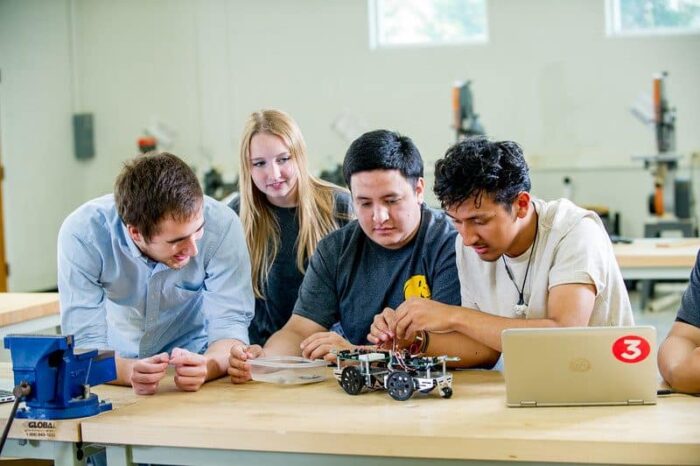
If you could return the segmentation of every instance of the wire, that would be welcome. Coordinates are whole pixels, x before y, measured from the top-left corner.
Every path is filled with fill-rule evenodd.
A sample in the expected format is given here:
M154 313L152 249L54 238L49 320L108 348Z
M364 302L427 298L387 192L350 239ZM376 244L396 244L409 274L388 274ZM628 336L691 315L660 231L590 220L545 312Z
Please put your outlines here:
M1 437L0 442L0 455L1 455L11 426L16 414L19 404L22 400L25 397L31 393L31 387L28 382L22 381L20 384L14 387L13 392L15 399L12 407L11 412Z

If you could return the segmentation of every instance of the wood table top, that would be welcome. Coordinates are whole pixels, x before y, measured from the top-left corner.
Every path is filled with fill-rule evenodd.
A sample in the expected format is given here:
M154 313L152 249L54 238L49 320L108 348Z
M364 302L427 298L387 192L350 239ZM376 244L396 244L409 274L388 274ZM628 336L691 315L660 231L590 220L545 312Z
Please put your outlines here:
M208 384L197 393L184 393L169 389L138 403L84 421L82 428L85 441L117 444L354 455L463 459L648 464L698 464L700 460L700 399L684 395L661 398L656 406L536 408L508 408L505 404L505 386L500 372L474 370L455 372L454 394L451 399L441 399L437 394L417 395L405 402L394 401L384 390L348 396L333 379L310 385L282 386L255 382L234 386L225 378Z
M662 238L660 239L636 239L630 244L614 244L613 249L620 268L637 267L678 267L693 268L700 246L700 238Z
M59 313L59 302L58 293L0 293L0 327L6 326Z
M81 441L81 424L86 418L81 418L51 421L51 426L45 425L29 424L37 420L16 418L13 423L8 438L29 439L42 439L73 442ZM112 386L106 384L90 388L92 392L97 394L100 400L111 400L114 410L143 400L148 397L135 395L130 387ZM0 363L0 382L3 388L11 389L13 382L13 376L10 363ZM4 426L10 415L12 403L3 403L0 407L0 424Z

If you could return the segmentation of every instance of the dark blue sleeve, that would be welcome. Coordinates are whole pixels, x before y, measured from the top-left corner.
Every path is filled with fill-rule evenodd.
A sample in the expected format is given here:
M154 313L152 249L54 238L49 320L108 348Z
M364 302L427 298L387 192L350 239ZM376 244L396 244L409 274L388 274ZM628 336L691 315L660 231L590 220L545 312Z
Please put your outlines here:
M340 245L334 244L332 236L325 238L319 243L315 252L310 259L303 281L299 290L299 294L294 308L293 313L309 319L328 329L339 320L339 302L336 281L336 275L337 251Z
M700 251L693 269L690 276L690 281L688 287L684 293L678 313L677 319L700 328Z
M432 300L443 303L453 305L461 305L460 283L456 264L455 243L455 239L457 232L452 228L451 224L444 224L445 230L434 247L440 248L437 253L432 283Z

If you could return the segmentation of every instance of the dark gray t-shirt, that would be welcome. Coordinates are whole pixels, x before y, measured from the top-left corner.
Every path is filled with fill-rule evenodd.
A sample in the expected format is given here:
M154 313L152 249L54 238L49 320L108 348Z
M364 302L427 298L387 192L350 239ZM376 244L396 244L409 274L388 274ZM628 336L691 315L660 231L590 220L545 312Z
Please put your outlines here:
M683 322L693 325L700 328L700 251L690 276L690 281L688 287L684 293L679 311L678 310L677 320Z
M249 335L251 344L258 344L262 346L270 336L286 324L290 317L298 295L298 291L304 276L297 267L296 258L297 248L296 243L299 232L299 226L296 208L285 208L270 206L280 227L280 243L278 252L273 262L264 291L266 299L256 299L255 306L255 315L249 327ZM335 195L335 215L338 225L342 226L348 223L351 202L349 194L343 191L337 191ZM240 198L235 198L228 205L238 214L240 210Z
M366 337L375 316L386 307L395 308L407 298L415 296L429 297L440 302L455 305L460 305L460 289L454 250L456 232L451 222L444 213L422 206L420 229L411 243L398 250L386 249L375 243L365 235L357 221L352 222L343 228L330 234L320 242L309 263L294 309L294 313L310 319L328 329L339 320L346 337L353 344L368 344Z

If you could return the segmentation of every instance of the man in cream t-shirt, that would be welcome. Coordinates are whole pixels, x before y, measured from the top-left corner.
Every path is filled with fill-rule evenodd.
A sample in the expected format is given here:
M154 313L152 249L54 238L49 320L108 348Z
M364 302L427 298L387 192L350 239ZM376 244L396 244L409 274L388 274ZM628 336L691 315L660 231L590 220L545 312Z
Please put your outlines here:
M530 327L615 326L633 325L631 306L607 233L596 214L578 207L566 199L549 202L531 197L529 172L520 147L514 142L492 142L480 137L460 141L449 149L444 158L436 162L434 191L459 232L456 244L456 257L461 289L461 307L450 306L416 298L403 303L393 315L387 312L376 318L369 339L377 343L384 343L396 337L402 339L421 331L428 331L427 353L449 353L461 345L488 347L493 352L481 351L485 358L474 365L493 365L501 350L501 332L507 328Z
M463 306L508 318L547 319L548 301L552 287L569 284L587 284L595 287L595 297L589 319L584 324L592 326L610 326L631 324L631 314L628 296L614 256L609 238L599 218L594 212L582 209L565 199L548 202L533 197L530 202L537 225L536 238L523 254L509 258L506 252L497 261L488 261L481 258L478 248L464 245L464 237L458 236L456 248ZM520 290L523 290L523 303L518 307Z

